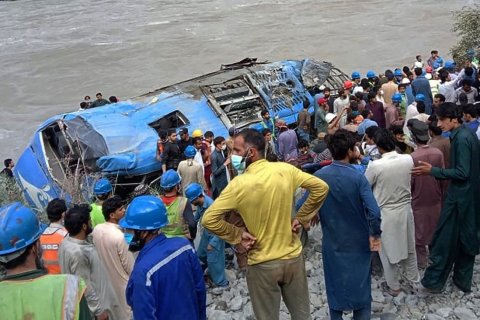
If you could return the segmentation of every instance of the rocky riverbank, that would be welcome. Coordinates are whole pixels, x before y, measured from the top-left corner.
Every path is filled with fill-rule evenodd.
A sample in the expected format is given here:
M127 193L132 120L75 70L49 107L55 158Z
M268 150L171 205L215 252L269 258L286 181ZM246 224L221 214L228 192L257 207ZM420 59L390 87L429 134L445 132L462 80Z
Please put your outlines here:
M453 286L450 280L445 290L442 294L433 295L425 297L407 293L402 293L394 298L382 292L380 285L384 279L380 277L372 277L372 319L381 320L419 319L433 320L450 319L471 320L480 319L480 267L478 259L473 277L474 285L470 294L465 294ZM222 320L232 319L237 320L250 320L255 319L244 275L240 274L235 270L229 269L227 273L230 280L230 286L227 290L209 289L207 295L207 319ZM308 277L312 319L329 320L327 300L325 290L321 251L321 231L317 226L309 234L309 243L304 252L306 259L306 266ZM280 314L280 319L290 319L288 311L282 302ZM344 318L351 319L351 313Z

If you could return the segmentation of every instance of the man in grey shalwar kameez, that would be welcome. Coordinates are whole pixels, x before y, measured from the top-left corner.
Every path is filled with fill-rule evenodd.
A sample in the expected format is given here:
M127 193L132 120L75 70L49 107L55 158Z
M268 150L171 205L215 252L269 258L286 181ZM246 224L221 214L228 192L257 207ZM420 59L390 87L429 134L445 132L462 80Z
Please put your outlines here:
M106 270L98 255L94 246L86 240L88 235L92 232L90 217L90 208L86 206L76 206L67 211L64 220L65 226L69 234L63 241L59 249L59 263L63 274L73 274L82 278L87 284L85 295L91 313L98 319L121 319L122 314L115 293L111 284Z
M379 129L373 138L383 158L369 164L365 174L367 179L372 187L376 199L381 210L382 248L380 256L384 271L386 283L382 283L383 290L394 297L402 291L400 284L400 265L405 272L406 277L412 287L416 287L420 280L417 264L415 245L415 235L414 220L411 205L411 178L410 173L414 165L411 155L398 154L395 150L395 142L392 134L387 129Z

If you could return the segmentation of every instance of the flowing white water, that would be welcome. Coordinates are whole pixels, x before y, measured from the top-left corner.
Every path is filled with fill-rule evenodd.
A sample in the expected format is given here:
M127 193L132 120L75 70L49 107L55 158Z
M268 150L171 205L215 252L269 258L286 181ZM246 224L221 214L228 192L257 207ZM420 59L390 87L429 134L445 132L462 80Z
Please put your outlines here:
M218 69L220 64L234 62L248 56L271 60L311 57L330 61L349 74L354 69L364 72L368 69L382 70L406 64L411 65L416 54L422 54L426 61L431 49L438 49L445 58L456 37L451 32L451 11L468 4L472 0L406 0L402 1L370 0L294 0L197 0L193 1L153 0L134 1L118 0L79 0L65 1L43 0L20 0L11 2L0 1L0 159L17 156L23 151L36 127L52 115L77 109L84 95L94 96L98 90L106 96L115 95L122 99L138 95L155 88Z

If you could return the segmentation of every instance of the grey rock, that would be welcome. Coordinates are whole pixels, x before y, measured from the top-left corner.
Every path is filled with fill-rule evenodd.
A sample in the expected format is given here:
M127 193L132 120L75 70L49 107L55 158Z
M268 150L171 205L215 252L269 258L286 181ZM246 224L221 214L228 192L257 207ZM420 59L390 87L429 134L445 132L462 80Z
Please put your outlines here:
M220 300L216 302L215 307L216 310L227 310L227 303L225 301L221 300Z
M237 278L236 272L232 269L226 269L225 272L227 278L230 282L234 282Z
M382 292L380 291L372 291L372 300L375 302L381 303L385 302L385 298Z
M455 315L461 320L474 320L478 319L474 312L469 309L462 307L458 307L454 309L454 311Z
M225 311L219 310L215 310L211 313L210 317L211 319L220 320L230 320L231 318Z
M400 292L400 294L398 296L393 298L393 303L394 301L395 305L401 305L405 303L405 300L407 296L408 295L403 292Z
M407 295L406 299L405 297L405 302L409 307L413 307L417 305L418 301L418 297L414 295Z
M440 309L436 310L436 314L444 318L447 318L452 312L453 311L452 308L446 307L442 308L438 308Z
M213 302L213 299L211 294L209 293L207 293L206 298L206 306L210 306Z
M241 309L243 302L243 301L241 296L236 296L236 297L232 299L229 303L230 310L235 311L237 311Z
M438 315L434 314L427 314L426 317L427 320L444 320L444 318Z
M380 316L380 320L395 320L399 317L398 316L397 314L388 312L389 313L382 313Z
M372 312L377 313L382 311L384 306L382 303L380 303L373 301L371 305L372 307Z

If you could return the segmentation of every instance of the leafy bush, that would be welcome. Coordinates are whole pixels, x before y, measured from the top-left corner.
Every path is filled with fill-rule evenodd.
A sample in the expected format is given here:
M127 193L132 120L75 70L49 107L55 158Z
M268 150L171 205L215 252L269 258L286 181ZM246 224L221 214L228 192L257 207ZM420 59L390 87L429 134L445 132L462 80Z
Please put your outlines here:
M463 7L462 9L453 12L454 22L452 30L458 35L458 43L452 47L450 52L457 63L463 63L466 61L471 61L475 53L478 55L480 51L480 5L476 4L475 5Z

